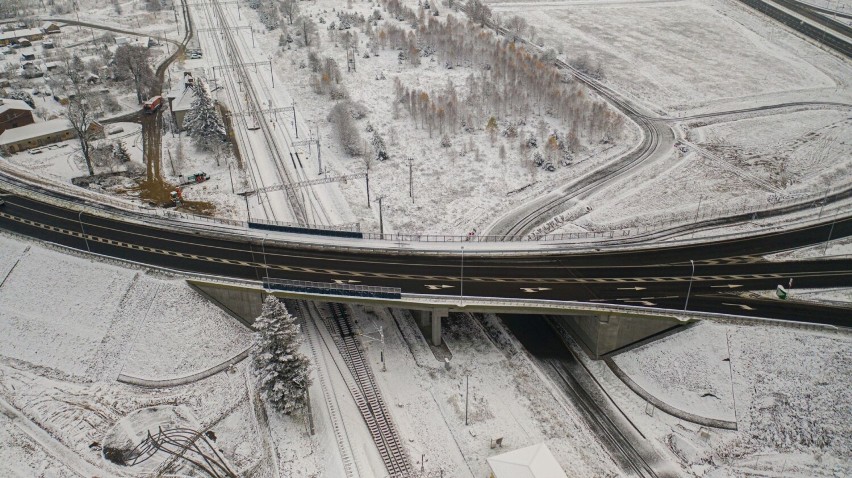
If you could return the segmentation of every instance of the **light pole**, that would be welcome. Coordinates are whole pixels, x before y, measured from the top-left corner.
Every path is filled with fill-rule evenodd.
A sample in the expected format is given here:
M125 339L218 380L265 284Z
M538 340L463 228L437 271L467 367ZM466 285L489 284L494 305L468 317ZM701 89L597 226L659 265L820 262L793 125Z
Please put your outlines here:
M262 251L264 262L265 276L267 280L268 283L269 281L268 270L267 257L266 259L265 248L265 240L268 236L269 235L264 235L264 236L261 243L262 247Z
M87 252L91 252L90 249L88 241L86 235L81 218L82 214L83 211L80 211L78 215L78 221L80 224L81 231L86 245L87 251Z
M695 269L694 261L690 259L690 262L692 266L692 273L690 279L688 291L686 298L684 309L685 312L687 309L689 297L691 292L691 288L694 277Z
M703 195L701 195L699 199L698 207L697 208L695 217L693 223L693 228L692 237L694 237L695 231L695 225L697 221L700 211L701 204L703 199Z
M461 264L460 285L460 300L464 301L463 300L463 289L464 267L464 246L461 246Z
M831 240L831 238L836 221L840 211L840 209L839 208L835 215L831 225L826 243L825 243L823 255L825 256L827 252L827 248Z

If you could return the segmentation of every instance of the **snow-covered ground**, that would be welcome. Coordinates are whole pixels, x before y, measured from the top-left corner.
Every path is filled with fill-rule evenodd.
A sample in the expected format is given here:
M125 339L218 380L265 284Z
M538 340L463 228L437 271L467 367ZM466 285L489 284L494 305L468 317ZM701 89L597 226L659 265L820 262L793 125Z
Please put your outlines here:
M696 476L740 476L744 475L797 477L848 476L852 471L852 443L852 414L850 393L852 336L847 332L821 332L765 326L728 326L711 323L700 323L676 334L616 356L614 360L634 381L659 399L684 411L706 417L737 421L738 431L707 429L656 410L630 391L600 361L590 364L619 403L659 445L671 448L680 458L684 472Z
M250 331L193 291L180 279L92 260L4 235L0 245L0 397L19 417L0 437L3 448L0 475L30 476L50 467L59 476L77 476L65 469L101 468L107 474L121 473L119 468L103 461L96 447L128 442L156 425L168 423L213 429L228 460L241 470L260 467L273 476L265 456L268 445L277 449L277 466L290 476L335 476L338 450L317 379L311 390L317 436L307 436L302 420L269 413L269 426L257 415L253 390L246 391L248 360L235 368L189 384L166 389L145 389L116 382L120 374L154 381L186 376L226 361L250 345ZM477 322L465 314L451 318L444 336L452 358L449 370L432 352L409 314L399 310L368 312L358 306L352 309L361 331L374 337L362 341L413 462L425 455L424 467L449 477L482 476L486 471L485 458L504 450L489 448L491 438L503 437L506 450L546 441L562 463L576 470L576 476L611 476L618 470L582 422L572 404L555 401L548 386L524 355L495 347ZM316 345L323 355L317 373L326 374L344 422L361 476L382 476L383 468L339 371L340 359L326 332ZM464 425L462 384L465 376L470 375L469 426ZM377 325L384 325L386 372L380 372ZM36 444L29 437L42 437Z
M792 33L736 1L718 0L640 1L633 2L547 1L524 1L489 1L495 12L505 18L519 14L536 28L538 38L548 47L564 46L564 57L573 58L585 51L602 63L607 83L663 114L694 113L694 109L716 103L724 104L732 99L747 99L752 102L777 102L789 92L825 95L841 88L848 102L851 65Z

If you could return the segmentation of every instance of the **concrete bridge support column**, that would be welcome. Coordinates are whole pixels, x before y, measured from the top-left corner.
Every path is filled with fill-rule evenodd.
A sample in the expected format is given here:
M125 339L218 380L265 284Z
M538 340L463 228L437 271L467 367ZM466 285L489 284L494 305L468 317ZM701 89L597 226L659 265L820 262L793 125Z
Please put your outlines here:
M448 309L444 308L442 309L420 310L410 310L418 326L426 338L435 346L441 346L442 319L448 317Z

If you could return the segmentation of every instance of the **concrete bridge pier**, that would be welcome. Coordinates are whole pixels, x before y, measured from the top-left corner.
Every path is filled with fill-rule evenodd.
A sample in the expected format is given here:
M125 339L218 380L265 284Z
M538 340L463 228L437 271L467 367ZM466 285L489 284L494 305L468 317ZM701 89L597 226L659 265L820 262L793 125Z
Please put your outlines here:
M441 346L441 341L442 319L448 318L448 308L436 308L427 310L410 310L416 322L423 333L430 341L435 346Z

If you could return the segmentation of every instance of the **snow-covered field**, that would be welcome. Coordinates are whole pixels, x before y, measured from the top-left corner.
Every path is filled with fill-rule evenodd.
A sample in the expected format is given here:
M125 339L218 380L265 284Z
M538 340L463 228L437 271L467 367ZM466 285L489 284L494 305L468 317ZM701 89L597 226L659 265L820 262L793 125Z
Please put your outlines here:
M548 47L564 46L564 57L573 58L585 51L602 63L607 82L659 113L672 115L715 103L722 103L734 99L749 99L754 102L778 102L779 94L795 92L823 93L848 86L852 66L791 33L735 1L708 0L611 2L531 1L489 1L495 12L506 18L519 14L536 27L538 38Z
M670 447L680 457L684 472L701 476L740 476L744 475L804 477L849 476L852 471L852 415L850 390L852 337L846 332L823 332L765 326L728 326L710 323L700 323L684 331L616 356L614 360L632 379L659 399L682 410L702 416L737 421L738 431L712 430L703 438L700 426L669 416L657 409L651 417L645 402L630 392L600 363L593 364L619 402L659 444Z

